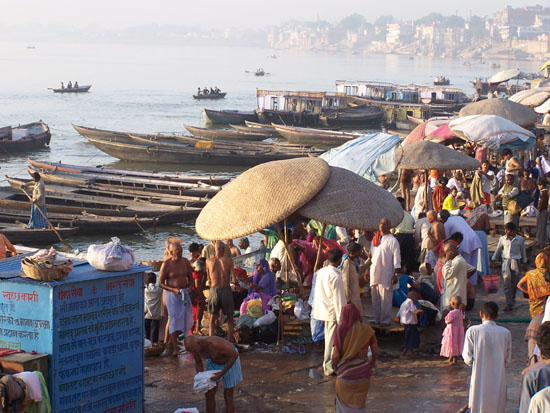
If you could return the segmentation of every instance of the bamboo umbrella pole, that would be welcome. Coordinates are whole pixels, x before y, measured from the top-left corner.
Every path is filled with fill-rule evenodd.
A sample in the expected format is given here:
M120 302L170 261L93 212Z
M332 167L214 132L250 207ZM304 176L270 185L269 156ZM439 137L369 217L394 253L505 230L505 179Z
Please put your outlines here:
M36 207L36 208L52 229L63 244L72 250L73 249L71 245L66 242L59 233L49 220L41 209L37 206ZM31 203L31 205L33 204L32 199L22 186L20 189L22 190L27 197Z
M425 172L425 184L424 182L425 189L424 187L425 197L424 206L423 208L424 212L427 212L429 208L428 191L428 184L429 176L428 169L426 169Z
M283 246L285 250L285 252L292 268L292 269L296 275L300 292L301 296L305 298L305 291L304 293L301 277L296 267L293 259L290 253L288 248L287 243L286 243L281 230L278 224L277 225L277 230L279 234L280 238L283 242Z
M313 272L314 275L316 273L319 264L322 248L322 243L326 228L326 224L323 223L322 226L319 242L317 254Z
M286 287L288 291L290 288L289 270L288 266L285 266L285 277ZM287 244L288 244L288 239L287 222L285 217L284 222L284 243Z

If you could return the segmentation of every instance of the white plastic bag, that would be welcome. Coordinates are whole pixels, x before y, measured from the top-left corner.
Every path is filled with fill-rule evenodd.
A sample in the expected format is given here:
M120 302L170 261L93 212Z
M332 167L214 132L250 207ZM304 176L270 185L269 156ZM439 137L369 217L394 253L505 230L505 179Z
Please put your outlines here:
M263 325L270 325L274 323L277 319L277 317L273 311L269 310L268 310L265 315L262 316L257 319L254 323L254 327L259 327Z
M222 370L208 370L201 372L197 373L194 377L194 382L193 391L196 393L205 393L212 389L212 388L216 387L217 383L211 380L212 376L221 371Z
M93 244L88 247L86 258L90 265L97 269L107 271L126 271L130 269L135 262L133 252L130 248L123 246L117 237L112 237L110 243L98 245Z
M174 413L200 413L198 409L193 407L189 407L191 408L181 408L177 409Z
M294 315L300 320L305 320L311 317L310 316L309 310L306 305L303 301L302 299L298 299L295 303L294 310Z

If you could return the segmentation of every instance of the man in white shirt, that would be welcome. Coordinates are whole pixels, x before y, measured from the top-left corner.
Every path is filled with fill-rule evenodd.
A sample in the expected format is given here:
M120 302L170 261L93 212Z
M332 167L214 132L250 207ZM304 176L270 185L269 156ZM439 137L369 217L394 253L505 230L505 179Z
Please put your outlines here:
M469 393L469 408L476 413L504 413L506 404L506 380L505 367L511 360L511 347L512 341L510 331L495 324L498 317L498 305L493 302L486 302L480 312L482 324L471 327L466 331L464 346L462 356L466 364L473 366Z
M459 253L456 244L448 241L444 246L443 250L445 254L446 261L442 269L442 281L441 304L441 308L442 310L450 306L450 301L453 296L467 297L467 288L468 276L475 272L475 268L469 265Z
M340 270L337 267L341 264L342 258L342 251L339 249L331 249L328 254L329 265L319 270L316 274L316 279L314 296L313 311L312 317L317 320L324 321L325 325L325 344L323 366L323 371L326 376L332 375L334 371L332 367L332 350L338 321L340 320L340 314L343 307L346 303L345 287Z
M384 218L380 222L379 227L379 231L373 240L371 250L372 262L370 270L370 281L372 302L374 318L374 323L384 326L389 326L391 322L392 312L393 285L397 283L396 270L401 269L401 259L399 243L396 239L390 232L391 225L388 219Z
M445 235L447 238L458 231L463 235L463 240L460 244L458 251L468 264L477 269L478 254L479 250L482 246L481 242L477 234L463 218L459 216L451 216L448 210L443 210L440 214L441 222L444 222L445 231ZM470 277L470 282L475 286L477 283L477 276L475 271Z

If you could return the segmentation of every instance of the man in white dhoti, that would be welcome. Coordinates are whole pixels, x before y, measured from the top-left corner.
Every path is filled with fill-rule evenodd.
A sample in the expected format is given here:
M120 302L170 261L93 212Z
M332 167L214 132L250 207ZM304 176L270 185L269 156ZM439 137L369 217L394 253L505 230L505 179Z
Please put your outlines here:
M329 265L316 272L315 290L312 317L317 320L324 321L325 325L325 344L323 366L324 374L328 376L334 373L332 365L332 350L334 342L337 325L342 309L346 304L346 300L344 284L340 270L337 267L341 264L342 258L342 251L339 249L333 249L329 251L328 257Z
M372 262L370 270L370 278L371 294L374 318L374 323L389 327L392 317L393 284L397 284L396 270L401 268L400 246L396 238L390 232L391 225L388 219L383 218L380 222L378 231L373 240L371 250Z
M463 236L463 240L460 244L458 251L460 254L472 267L477 268L477 265L479 250L482 246L479 237L466 221L461 216L451 216L448 210L443 210L440 214L441 221L444 222L446 238L459 231ZM477 273L475 272L468 278L473 285L477 285Z
M448 241L444 246L444 252L446 261L442 269L442 280L441 303L441 308L442 310L450 306L451 297L460 296L464 301L467 296L467 288L468 276L475 272L475 268L469 265L459 253L456 244Z
M480 312L482 324L471 327L466 331L465 341L462 355L466 364L473 366L469 394L469 407L472 413L504 413L506 404L506 382L505 367L511 360L511 333L505 328L498 326L495 322L498 317L498 305L493 302L486 302Z

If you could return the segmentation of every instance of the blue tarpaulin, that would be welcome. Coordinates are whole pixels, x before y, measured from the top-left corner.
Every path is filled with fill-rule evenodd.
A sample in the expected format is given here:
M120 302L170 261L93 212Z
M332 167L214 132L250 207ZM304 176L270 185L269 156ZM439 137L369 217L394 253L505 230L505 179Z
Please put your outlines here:
M395 161L394 149L401 141L398 135L392 135L380 132L361 137L350 141L338 147L331 149L320 156L323 159L330 165L340 167L351 171L373 182L378 183L378 177L395 171L396 166Z

